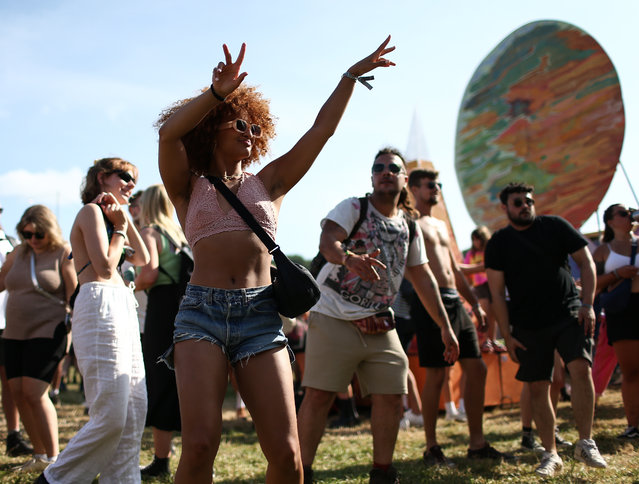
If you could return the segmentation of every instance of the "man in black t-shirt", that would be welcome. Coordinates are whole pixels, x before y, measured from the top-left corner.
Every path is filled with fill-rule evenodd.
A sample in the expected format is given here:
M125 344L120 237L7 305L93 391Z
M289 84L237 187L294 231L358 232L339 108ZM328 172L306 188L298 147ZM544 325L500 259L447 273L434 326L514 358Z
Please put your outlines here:
M594 264L585 239L564 219L554 216L536 216L532 186L512 182L500 194L501 205L509 220L509 225L495 233L488 243L485 252L485 265L496 316L511 358L520 365L516 378L528 383L531 391L533 415L545 451L541 463L535 472L543 476L550 476L562 468L561 458L557 455L554 433L556 420L549 396L555 349L559 352L571 375L573 411L580 439L575 446L575 458L593 467L606 467L606 463L601 456L591 435L594 410L594 390L591 372L593 334L595 317L592 305L594 297L595 277ZM568 254L572 257L581 270L582 294L580 299L568 266ZM505 296L506 287L511 301L507 307Z

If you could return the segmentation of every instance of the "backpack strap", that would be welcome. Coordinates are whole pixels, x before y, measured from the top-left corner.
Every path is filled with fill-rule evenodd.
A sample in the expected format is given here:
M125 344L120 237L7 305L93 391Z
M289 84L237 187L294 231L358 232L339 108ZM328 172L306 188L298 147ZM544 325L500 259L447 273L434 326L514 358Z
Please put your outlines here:
M360 202L360 212L359 217L348 236L342 243L346 246L359 229L365 219L367 214L368 204L368 196L358 198Z

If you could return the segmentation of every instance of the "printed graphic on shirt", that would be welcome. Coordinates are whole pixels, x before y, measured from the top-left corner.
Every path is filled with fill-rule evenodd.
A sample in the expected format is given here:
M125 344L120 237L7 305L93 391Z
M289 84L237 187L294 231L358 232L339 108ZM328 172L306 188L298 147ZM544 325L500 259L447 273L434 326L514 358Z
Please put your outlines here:
M368 310L379 311L386 309L391 305L397 293L404 273L409 243L409 233L406 221L401 216L390 219L382 216L375 211L369 209L366 219L358 231L353 237L348 249L354 253L361 254L371 253L378 248L381 252L377 258L387 268L375 267L380 277L378 281L364 281L355 273L347 270L345 266L335 266L324 281L324 285L339 294L343 300Z

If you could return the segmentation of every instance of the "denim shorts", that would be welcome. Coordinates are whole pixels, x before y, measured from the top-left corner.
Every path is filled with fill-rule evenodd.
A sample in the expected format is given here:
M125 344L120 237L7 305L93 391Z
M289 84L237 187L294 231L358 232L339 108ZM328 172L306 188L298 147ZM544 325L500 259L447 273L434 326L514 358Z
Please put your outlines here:
M232 364L247 362L251 356L277 347L286 346L288 341L282 330L282 322L277 309L271 286L230 290L206 287L189 284L180 305L175 324L173 344L160 359L173 369L173 349L175 344L187 340L205 340L219 346Z

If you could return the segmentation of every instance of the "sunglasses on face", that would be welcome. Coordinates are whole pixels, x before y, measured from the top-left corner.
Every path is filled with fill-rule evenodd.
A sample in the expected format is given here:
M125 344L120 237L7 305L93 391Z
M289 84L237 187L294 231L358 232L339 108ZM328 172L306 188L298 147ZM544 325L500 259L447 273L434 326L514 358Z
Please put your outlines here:
M262 133L261 127L256 124L248 124L245 120L239 119L220 124L220 129L232 128L236 131L240 133L245 133L250 127L250 133L253 137L257 138L261 137Z
M534 205L535 204L534 199L530 198L520 199L522 198L518 198L513 200L513 204L516 208L520 208L521 207L525 204L530 207Z
M440 182L436 182L431 180L426 183L425 186L430 189L435 189L433 188L438 187L441 191L442 187L442 183Z
M131 182L136 185L136 180L130 172L123 170L116 170L111 173L116 173L118 177L126 183L130 183Z
M44 239L45 235L44 233L40 232L22 231L22 235L25 240L30 240L34 235L36 239L40 240Z
M620 210L616 212L615 213L613 216L620 216L625 218L631 216L631 214L629 210Z
M385 165L382 163L375 163L372 167L372 173L378 174L382 173L387 168L390 173L394 174L398 174L402 172L402 168L399 164L392 163Z

